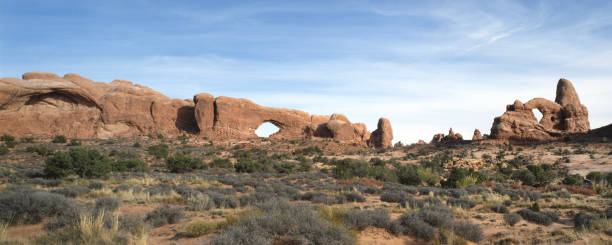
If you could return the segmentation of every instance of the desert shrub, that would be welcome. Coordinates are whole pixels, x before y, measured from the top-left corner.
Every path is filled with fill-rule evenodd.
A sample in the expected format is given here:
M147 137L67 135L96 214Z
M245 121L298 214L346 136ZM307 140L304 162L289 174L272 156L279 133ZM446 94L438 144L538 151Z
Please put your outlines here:
M137 148L143 147L142 146L139 142L136 142L131 146Z
M320 155L323 153L321 149L317 146L313 147L307 147L302 149L298 149L293 152L294 155L304 155L308 156L313 155Z
M290 204L284 201L275 200L271 200L259 205L259 211L260 215L248 215L238 219L226 230L221 234L213 238L211 245L217 245L268 244L335 244L342 245L355 243L354 238L349 235L342 227L335 226L313 212L312 208L306 205L294 204Z
M464 188L470 185L482 183L487 178L484 175L471 169L458 168L454 167L450 172L449 176L446 181L442 182L442 186L448 188Z
M14 142L15 140L14 136L9 135L5 134L1 136L0 137L0 141L2 141L6 143L7 142Z
M314 196L313 197L310 201L313 203L318 204L322 204L331 205L336 203L336 198L328 195L326 194L323 194Z
M524 219L531 222L542 225L549 226L553 222L551 218L547 215L543 213L534 211L530 209L523 209L517 212Z
M145 191L152 195L167 195L171 194L174 190L173 185L164 183L146 188Z
M114 211L119 208L121 204L121 200L117 198L113 197L107 197L101 197L96 199L95 202L95 207L96 213L103 211L106 212L110 212Z
M297 165L291 162L278 162L280 163L275 163L272 165L274 169L277 173L288 174L290 174L296 172L296 169Z
M166 168L172 172L177 173L181 173L188 172L192 171L196 169L203 169L208 166L204 164L200 158L190 157L187 155L180 153L166 159Z
M592 227L593 222L597 220L596 216L580 212L576 215L575 215L573 219L574 227L577 229L588 229Z
M399 183L407 185L418 185L422 184L422 182L417 173L416 169L417 167L413 165L402 165L397 168L395 172L398 177L398 179Z
M32 137L24 137L19 140L23 143L34 143L35 139Z
M401 191L389 191L384 193L380 196L380 200L384 202L399 203L403 202L410 197L405 193Z
M126 192L127 191L131 191L137 193L142 191L142 188L137 186L133 186L125 184L121 184L113 189L113 192L116 193L122 191Z
M208 221L195 221L191 223L190 223L185 226L185 231L188 236L193 237L198 237L204 235L209 234L213 232L217 229L217 223Z
M158 159L166 158L168 155L169 146L165 144L156 144L158 145L149 146L147 149L148 153Z
M45 165L44 172L47 177L54 178L59 178L74 174L84 178L92 178L107 177L111 169L112 162L107 156L103 155L96 150L89 150L76 148L68 151L55 153L53 156L49 157L45 160Z
M535 212L540 212L540 207L538 202L534 202L529 208L531 210Z
M345 204L347 201L347 197L344 195L339 195L335 197L335 204Z
M447 201L447 205L459 207L465 209L470 209L476 206L476 204L474 201L467 199L449 198Z
M149 167L146 163L139 159L121 159L114 161L112 165L112 171L121 172L147 172L149 171Z
M365 202L365 197L363 197L360 193L356 192L345 193L346 199L349 202Z
M9 153L10 151L8 147L4 145L0 145L0 155L5 155Z
M506 206L502 205L495 205L491 207L491 209L493 212L500 213L508 213L509 211L509 210Z
M561 198L571 198L571 194L569 192L565 191L554 191L553 193L557 196Z
M207 195L199 192L198 192L193 195L185 196L184 197L184 202L187 207L187 210L194 211L202 211L209 210L215 207L216 205L212 199ZM242 196L241 197L241 202L242 200ZM246 197L246 195L242 195L244 196ZM247 203L250 204L252 203Z
M369 163L364 161L352 159L346 159L338 160L334 160L331 164L335 166L332 170L332 173L335 178L343 179L347 179L355 177L367 177L370 169Z
M68 197L74 198L90 192L90 189L85 187L79 186L67 186L67 187L51 190L51 193L61 194L62 195Z
M592 182L597 183L603 182L605 179L605 175L600 172L596 171L592 171L594 172L589 172L585 178Z
M537 191L534 191L528 190L524 192L524 196L530 200L532 201L536 201L542 198L542 196L541 192Z
M155 210L148 212L145 218L145 221L155 227L163 226L163 225L176 223L180 220L185 217L185 213L181 207L174 207L166 204L155 209Z
M411 234L419 238L424 239L428 241L434 239L436 235L436 229L429 224L421 219L416 213L407 213L402 215L399 219L400 223L404 228L404 233Z
M35 224L40 222L45 218L66 215L76 210L77 208L73 200L68 199L61 195L57 194L25 187L10 187L0 192L0 223L18 224L22 223L29 224Z
M577 174L573 174L575 175L569 175L564 178L562 182L562 183L566 185L580 186L583 184L584 180L584 179L581 175Z
M418 210L417 214L419 218L431 225L431 226L448 228L452 227L452 224L454 217L452 210L442 204L436 204L430 206L424 207Z
M381 189L375 186L369 186L365 188L363 192L369 194L380 194L382 192Z
M79 146L83 143L80 140L76 139L71 139L69 143L68 142L67 146Z
M210 167L217 168L232 168L233 164L232 163L229 159L225 158L216 158L210 163Z
M555 213L551 211L542 211L541 213L546 216L549 217L552 222L557 222L559 221L559 217L558 214Z
M210 197L211 195L212 200L217 208L235 208L239 207L240 203L239 200L232 196L227 196L219 194L213 193L207 193Z
M144 216L139 214L130 214L126 215L122 215L118 217L118 221L119 229L129 232L137 237L141 237L145 236L147 231L151 227L144 220Z
M372 226L380 228L387 228L390 223L390 217L388 212L384 209L380 208L375 210L366 210L362 211L353 209L347 212L344 218L344 223L348 228L355 229L361 231L368 227Z
M57 179L44 179L36 177L37 178L34 178L26 180L27 185L28 184L35 185L39 185L47 187L55 187L59 186L62 182L61 180Z
M535 176L529 170L523 169L521 170L519 170L512 172L511 178L514 180L520 181L525 185L534 186L536 182L535 180Z
M54 143L67 143L67 138L64 136L62 135L58 135L54 137L52 141Z
M512 179L516 180L520 180L523 184L533 186L539 187L543 187L549 184L553 181L556 175L553 170L552 165L548 164L532 165L527 165L527 169L519 170L512 172Z
M25 150L26 152L35 153L39 155L44 157L50 155L54 153L54 151L45 146L41 145L37 146L28 146Z
M472 222L468 221L458 221L453 224L452 228L455 234L456 234L466 239L474 242L478 242L484 239L483 231L482 230L478 224L473 224Z
M515 213L507 213L509 214L505 214L503 217L504 220L508 225L513 226L521 220L521 216L519 214Z
M235 171L241 173L248 173L261 172L265 169L263 164L261 164L250 159L240 159L234 166Z

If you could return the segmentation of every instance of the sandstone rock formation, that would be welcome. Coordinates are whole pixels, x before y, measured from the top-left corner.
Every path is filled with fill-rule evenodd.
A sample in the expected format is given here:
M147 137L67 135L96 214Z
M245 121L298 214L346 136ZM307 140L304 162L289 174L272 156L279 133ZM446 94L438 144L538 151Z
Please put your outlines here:
M478 140L482 140L483 139L483 135L481 133L478 129L475 129L472 139L474 141Z
M454 133L453 129L451 128L450 127L448 135L440 134L435 134L432 139L430 143L432 144L441 143L452 143L459 142L463 141L463 138L461 134L459 133Z
M208 93L196 94L192 100L171 99L149 88L124 80L115 80L111 83L95 82L76 74L67 74L62 77L52 73L36 72L23 73L22 79L14 78L0 78L0 134L8 134L20 137L48 137L59 135L76 138L102 138L131 137L150 134L162 134L168 136L187 134L205 136L215 140L227 140L257 138L254 132L263 122L270 122L278 127L279 131L269 137L292 139L320 137L384 147L390 146L393 137L389 120L381 118L373 138L363 123L351 123L346 116L339 114L328 116L311 115L302 111L261 106L249 100L221 96L216 98Z
M63 78L51 73L32 72L23 74L22 79L12 78L0 79L0 126L0 134L9 134L19 136L46 137L57 135L64 135L68 137L93 138L129 137L152 133L159 133L169 135L176 135L181 132L194 133L198 132L193 113L193 102L169 98L147 87L132 84L127 81L108 83L97 83L75 74L66 74Z
M390 120L386 118L380 118L378 122L377 129L373 131L369 140L369 145L377 147L391 147L392 145L393 133L391 125Z
M578 96L572 84L569 80L563 78L558 81L556 93L556 98L554 102L543 98L535 98L523 104L521 101L517 100L512 104L507 106L506 111L502 116L495 118L491 130L491 138L496 139L503 139L519 141L543 141L556 139L570 133L581 133L588 132L590 127L587 108L581 104ZM532 111L534 109L539 110L542 114L542 118L538 122Z

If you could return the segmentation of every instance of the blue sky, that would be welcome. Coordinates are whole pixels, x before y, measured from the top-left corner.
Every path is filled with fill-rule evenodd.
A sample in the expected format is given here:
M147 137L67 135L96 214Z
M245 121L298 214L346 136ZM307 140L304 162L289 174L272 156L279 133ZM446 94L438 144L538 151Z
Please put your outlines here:
M159 1L145 0L123 1L51 1L1 0L0 5L0 77L17 77L28 71L47 71L59 74L74 72L98 81L110 81L121 78L149 86L171 97L188 98L200 92L250 99L262 105L300 109L315 114L344 113L353 121L366 123L369 130L374 130L379 117L389 117L394 129L395 141L415 142L419 139L430 140L434 133L447 132L450 126L470 139L475 127L488 134L494 117L503 114L506 105L517 99L525 101L538 96L554 100L556 81L563 76L573 81L582 101L589 109L592 129L612 122L612 30L612 1Z

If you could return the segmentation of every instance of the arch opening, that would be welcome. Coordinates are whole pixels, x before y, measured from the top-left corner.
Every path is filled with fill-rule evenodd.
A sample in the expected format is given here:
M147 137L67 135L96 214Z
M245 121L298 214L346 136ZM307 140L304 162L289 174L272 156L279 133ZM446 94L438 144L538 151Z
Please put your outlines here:
M542 121L541 120L543 116L543 115L539 110L534 108L533 110L532 108L532 111L538 122L538 123Z
M279 127L270 122L263 122L255 131L255 133L258 137L263 138L267 138L271 135L278 132L280 129Z

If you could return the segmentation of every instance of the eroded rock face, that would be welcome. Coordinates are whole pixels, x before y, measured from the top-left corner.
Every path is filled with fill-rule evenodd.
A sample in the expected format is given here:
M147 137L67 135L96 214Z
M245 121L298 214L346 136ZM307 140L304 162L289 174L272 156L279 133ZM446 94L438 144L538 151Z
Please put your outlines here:
M481 133L478 129L475 129L474 132L472 139L474 141L478 140L482 140L483 139L483 135Z
M370 142L370 133L364 123L352 123L343 114L334 114L330 116L312 115L302 111L261 106L248 100L221 96L216 98L209 94L203 93L195 95L193 100L171 99L149 88L124 80L117 79L110 83L96 82L73 73L60 77L54 73L36 72L23 73L22 79L14 78L4 78L0 80L0 134L8 134L20 137L48 137L59 135L76 138L98 138L131 137L149 134L171 136L186 134L205 136L215 140L227 140L257 138L254 132L263 122L270 122L278 127L279 131L269 137L293 139L320 137L365 144ZM373 144L377 146L390 146L392 137L391 125L387 119L380 119L376 133L376 139Z
M590 127L587 108L581 104L578 96L572 84L569 80L563 78L558 81L556 93L556 98L554 102L543 98L535 98L524 104L517 100L511 105L507 105L506 112L501 116L495 118L491 130L491 138L498 139L505 139L523 141L540 141L553 140L569 133L579 133L588 132ZM533 113L532 109L536 109L543 113L539 123Z
M194 119L193 102L169 98L147 87L135 85L128 81L114 82L110 84L94 82L75 74L66 74L63 78L51 73L35 72L22 74L23 79L11 78L0 79L0 125L0 134L9 134L23 137L27 136L36 137L50 137L56 135L79 138L96 138L129 137L140 135L151 134L177 135L181 133L197 133L198 129Z
M459 133L454 133L453 129L451 128L450 127L448 135L440 134L435 134L430 143L432 144L441 143L454 143L463 141L463 136Z
M390 120L386 118L380 118L378 122L377 129L371 133L371 135L369 141L369 145L377 147L391 147L392 145L393 133L391 125Z

